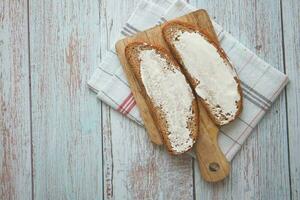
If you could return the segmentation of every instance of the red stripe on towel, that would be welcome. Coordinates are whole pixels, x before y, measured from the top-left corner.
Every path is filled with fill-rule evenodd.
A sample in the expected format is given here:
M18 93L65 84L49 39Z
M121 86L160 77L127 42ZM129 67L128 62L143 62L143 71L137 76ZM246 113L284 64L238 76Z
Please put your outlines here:
M131 97L133 96L131 92L119 106L117 109L117 111L121 112L121 110L123 110L127 103L128 105L128 101L131 99L129 98L133 98Z
M127 109L132 103L133 101L134 103L134 98L132 95L127 101L125 105L124 105L120 111L122 114L126 114L125 113Z
M136 100L135 102L134 98L130 106L126 107L128 108L124 110L126 111L123 112L124 115L127 115L133 108L136 104Z

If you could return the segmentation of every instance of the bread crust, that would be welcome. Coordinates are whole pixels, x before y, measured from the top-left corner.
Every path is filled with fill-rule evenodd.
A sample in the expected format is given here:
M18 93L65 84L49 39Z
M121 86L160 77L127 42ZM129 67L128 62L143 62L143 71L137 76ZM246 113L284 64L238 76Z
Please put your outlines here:
M141 88L141 94L145 99L151 113L150 113L156 125L162 136L165 145L170 153L175 155L180 154L185 152L178 152L173 149L170 142L168 135L168 130L166 118L165 119L164 114L160 108L155 106L154 102L150 98L147 93L141 77L140 65L140 61L137 56L138 54L135 53L136 49L135 48L149 49L153 49L164 57L177 69L181 71L180 65L177 62L163 47L152 45L146 43L141 41L139 41L128 44L125 49L125 55L128 62L130 66L137 81ZM189 129L191 133L190 137L191 137L194 144L197 138L199 119L199 115L197 101L195 97L192 104L193 119L189 120L188 125L189 123ZM192 146L185 151L189 151L192 147ZM189 82L186 80L187 84ZM195 96L193 92L194 98Z
M174 21L167 22L162 28L162 34L173 55L178 62L181 66L183 72L192 86L192 87L194 91L198 83L198 81L193 78L185 68L181 57L177 50L172 42L172 33L173 35L172 28L174 28L192 32L197 32L201 34L205 39L215 47L222 58L229 64L232 69L236 72L224 50L220 47L220 45L213 40L213 39L208 36L209 34L204 30L200 30L199 28L192 25L188 23L183 22L174 20ZM239 116L242 111L243 107L243 98L241 85L238 76L234 77L234 78L238 85L237 89L240 96L240 100L236 104L238 109L237 110L233 119L229 120L226 124L234 120ZM217 126L223 125L214 115L212 111L210 110L209 105L208 103L204 101L201 97L197 95L207 111L210 117L214 122Z

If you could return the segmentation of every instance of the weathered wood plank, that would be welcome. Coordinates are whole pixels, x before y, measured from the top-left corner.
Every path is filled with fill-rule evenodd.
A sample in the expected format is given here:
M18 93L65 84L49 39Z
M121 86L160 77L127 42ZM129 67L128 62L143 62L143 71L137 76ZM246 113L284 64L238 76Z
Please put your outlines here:
M131 122L125 117L114 111L110 111L106 106L103 111L104 119L106 122L103 131L105 139L103 144L111 146L104 146L104 158L109 157L104 162L105 170L105 184L106 182L105 196L108 199L192 199L193 195L192 186L193 182L192 177L192 161L190 157L186 155L181 157L170 156L164 149L154 145L150 142L145 130L141 127Z
M193 191L192 160L189 156L179 157L172 157L167 154L165 150L150 143L149 139L144 129L120 114L112 110L104 104L103 109L103 120L104 178L104 199L193 199ZM133 10L138 1L114 1L104 0L102 4L101 24L106 28L102 30L102 52L106 50L106 47L111 46L113 39ZM114 12L109 11L114 10Z
M232 171L230 177L223 182L215 185L211 185L204 182L200 177L197 170L195 175L196 199L285 199L289 198L289 190L288 147L286 134L287 130L286 111L284 94L282 94L262 121L243 147L241 151L232 162ZM282 40L280 17L280 1L262 0L251 1L217 0L209 1L200 0L192 2L198 7L207 9L209 14L227 30L229 31L244 44L251 49L268 62L283 72L283 56L281 38Z
M50 1L29 0L30 24L30 42L32 90L32 124L33 148L34 186L34 199L101 199L103 194L102 187L102 154L101 119L101 104L95 99L95 95L88 88L86 83L100 59L100 39L99 2L90 0L82 1L54 0Z
M300 50L300 2L297 0L291 0L289 1L282 1L283 21L284 46L285 58L285 64L286 72L289 76L290 82L287 88L288 127L289 133L290 172L291 184L291 193L292 199L300 199L300 162L299 158L300 146L300 136L299 132L300 128L300 74L300 58L299 54Z
M27 5L27 1L16 1L2 0L0 3L0 199L31 199L32 196L31 191L31 147L30 138L30 112L29 73L28 36Z

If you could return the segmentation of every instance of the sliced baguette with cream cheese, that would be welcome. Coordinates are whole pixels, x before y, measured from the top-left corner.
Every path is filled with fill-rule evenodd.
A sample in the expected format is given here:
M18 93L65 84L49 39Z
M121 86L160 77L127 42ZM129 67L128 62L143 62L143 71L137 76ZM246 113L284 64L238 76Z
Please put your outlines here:
M228 59L224 51L205 34L195 27L189 24L175 21L166 24L163 28L163 34L164 38L176 59L182 66L183 71L189 80L195 92L200 98L210 116L217 125L223 125L228 123L235 119L238 116L242 109L242 92L239 79L232 65Z
M151 114L158 128L161 133L168 150L173 154L180 154L185 152L192 148L196 138L198 130L198 111L197 102L191 88L184 75L180 70L180 66L163 48L140 42L135 42L126 46L125 51L126 58L132 69L134 75L142 89L141 93L146 100L147 104L151 110Z

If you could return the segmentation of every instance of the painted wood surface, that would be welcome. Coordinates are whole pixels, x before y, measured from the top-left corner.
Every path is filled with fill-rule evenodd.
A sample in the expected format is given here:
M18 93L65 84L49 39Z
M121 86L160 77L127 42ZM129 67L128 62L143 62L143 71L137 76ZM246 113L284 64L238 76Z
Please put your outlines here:
M300 1L296 0L292 0L288 1L282 1L282 11L283 35L284 53L285 57L284 61L285 67L286 72L290 79L290 83L287 87L286 91L287 107L287 114L289 135L289 149L290 169L291 191L291 195L292 199L300 199L300 161L299 156L300 150L299 146L300 142L300 113L299 115L300 108Z
M132 199L136 198L169 199L261 199L299 199L300 178L299 174L299 125L300 100L299 68L300 32L299 1L261 0L246 1L240 0L189 0L194 6L207 9L210 15L244 44L281 71L285 70L291 80L286 92L281 95L233 161L230 178L218 184L207 184L200 179L195 163L190 157L171 157L159 147L155 147L149 142L145 130L100 102L88 88L86 82L107 50L112 45L119 31L139 0L60 1L56 0L46 1L29 0L28 6L26 1L17 1L1 0L0 6L0 199L58 199Z
M0 199L22 199L27 200L31 199L31 195L32 187L31 183L32 179L31 168L31 155L30 116L29 73L28 36L27 5L27 1L19 1L1 0L0 3Z
M187 156L171 157L164 149L154 145L150 142L147 134L144 129L127 118L112 110L105 105L103 108L103 158L109 158L104 160L104 195L105 199L193 199L193 182L192 159ZM112 1L108 0L102 2L105 4L104 11L107 15L101 18L104 24L112 24L110 29L103 30L102 35L108 36L104 40L103 48L113 46L114 36L118 34L121 28L128 18L138 1ZM113 8L116 12L110 12ZM105 42L111 42L108 46ZM177 187L173 187L176 182Z
M102 183L102 148L101 125L101 105L92 92L88 88L86 83L100 59L100 26L99 9L102 5L97 1L71 1L67 0L49 1L29 0L31 75L32 103L32 118L33 170L34 199L99 199L103 196Z
M286 110L284 94L282 94L274 104L271 109L266 115L255 131L244 145L241 151L232 162L232 166L230 178L221 183L213 186L202 181L197 174L195 175L196 189L196 199L285 199L289 198L290 187L289 182L288 149L287 136L287 124L285 115ZM207 9L211 16L227 30L230 32L244 44L260 56L279 70L284 71L283 64L283 60L282 43L277 41L281 41L282 37L281 33L280 8L280 1L269 0L259 1L232 1L228 0L224 1L200 1L194 2L197 6Z

